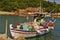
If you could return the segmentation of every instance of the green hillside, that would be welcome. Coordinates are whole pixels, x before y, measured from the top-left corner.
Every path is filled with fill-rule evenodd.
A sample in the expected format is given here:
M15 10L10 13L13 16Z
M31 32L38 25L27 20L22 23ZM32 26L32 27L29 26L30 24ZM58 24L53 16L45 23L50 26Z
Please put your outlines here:
M13 11L19 9L23 9L29 7L37 7L35 8L40 7L40 2L42 6L42 8L43 8L45 12L51 12L49 11L56 12L60 12L60 7L59 9L60 5L60 4L49 2L47 2L43 0L0 0L0 11ZM53 11L53 9L54 9L54 10Z

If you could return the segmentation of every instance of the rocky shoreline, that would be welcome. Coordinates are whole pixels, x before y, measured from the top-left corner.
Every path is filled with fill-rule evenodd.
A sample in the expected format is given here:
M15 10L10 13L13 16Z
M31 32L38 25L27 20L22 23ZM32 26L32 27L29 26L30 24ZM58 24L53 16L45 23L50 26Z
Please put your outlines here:
M52 13L53 16L57 18L60 18L60 13Z
M18 14L14 14L17 12L10 12L0 11L0 15L15 15L24 16L28 15L29 16L34 16L34 13L33 15L31 14L26 14L28 13L24 14L22 13ZM52 13L52 16L59 18L60 18L60 13Z

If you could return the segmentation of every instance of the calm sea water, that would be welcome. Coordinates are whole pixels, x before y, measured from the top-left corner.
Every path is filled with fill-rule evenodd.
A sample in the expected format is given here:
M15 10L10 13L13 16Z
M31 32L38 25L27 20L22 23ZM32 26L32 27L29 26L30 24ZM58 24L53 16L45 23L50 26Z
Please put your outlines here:
M16 18L14 19L14 16L5 16L5 15L0 15L0 35L1 33L5 33L5 28L6 28L6 18L8 20L8 36L10 36L11 35L9 30L9 24L13 24L14 25L14 24L18 24L22 22L26 22L26 17L19 17L19 16L16 16ZM29 38L25 40L60 40L60 18L56 18L56 22L55 22L55 29L54 30L43 36L38 36L39 37ZM32 21L33 20L33 17L29 17L29 21ZM16 20L15 19L16 19ZM15 20L15 21L14 20Z

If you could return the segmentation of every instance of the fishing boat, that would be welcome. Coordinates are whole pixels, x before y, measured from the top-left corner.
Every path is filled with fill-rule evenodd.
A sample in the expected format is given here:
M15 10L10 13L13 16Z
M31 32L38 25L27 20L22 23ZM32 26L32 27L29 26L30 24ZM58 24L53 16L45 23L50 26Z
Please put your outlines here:
M19 29L21 30L17 29L16 29L12 27L10 27L10 30L12 37L16 37L15 38L20 36L27 37L33 37L38 35L42 35L49 32L51 30L42 28L41 29L32 31L24 30Z
M32 31L20 29L13 28L11 23L10 26L10 30L12 37L18 38L16 37L22 36L27 38L28 37L34 37L38 35L43 35L47 33L52 29L54 29L54 27L44 28L40 27L40 28Z
M27 22L29 18L27 17L30 16L34 16L32 17L37 16L39 18L40 18L39 20L38 18L38 22L35 18L37 17L34 18L35 20L31 22L20 23L18 26L18 28L14 28L11 23L10 26L10 30L12 37L16 38L20 36L22 36L26 38L30 37L34 37L39 35L39 36L43 35L47 33L53 29L54 29L54 20L52 23L51 19L49 22L43 21L45 22L41 22L46 18L44 17L49 17L47 16L51 17L50 13L49 15L44 13L44 15L41 11L41 10L36 10L36 7L35 9L33 8L34 9L30 8L26 10L28 11L25 12L27 12L26 16L27 16L26 20L27 18ZM25 13L22 12L22 15L23 13L25 17ZM39 8L41 9L41 7ZM29 9L30 9L30 10L29 11ZM35 11L34 12L34 10L35 10ZM32 13L32 11L33 11L33 12ZM36 11L38 12L35 12ZM21 14L21 13L20 12L20 14ZM42 17L43 18L41 18L41 17ZM37 21L37 22L36 23L36 21ZM22 25L21 26L21 24L22 24ZM25 28L25 29L24 30L24 28Z
M46 22L45 25L47 26L42 26L45 24L41 25L42 24L38 25L38 21L37 23L35 22L24 22L26 23L21 23L17 26L21 28L15 28L11 25L13 24L10 24L10 30L12 37L16 38L20 36L22 36L26 38L30 37L34 37L40 35L40 36L46 34L47 33L52 29L54 29L54 22ZM23 26L23 28L20 27ZM39 13L39 15L40 15L40 14ZM24 30L24 28L25 28L25 29ZM30 28L30 29L29 30L29 28Z

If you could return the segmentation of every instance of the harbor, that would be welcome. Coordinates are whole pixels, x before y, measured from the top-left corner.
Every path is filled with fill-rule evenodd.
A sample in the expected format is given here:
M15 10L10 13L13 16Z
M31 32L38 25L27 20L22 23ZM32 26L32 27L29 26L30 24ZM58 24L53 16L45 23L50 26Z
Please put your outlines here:
M22 13L23 12L23 9L22 11L21 9L22 12L20 13L15 14L15 12L12 12L0 11L0 15L11 15L15 16L13 15L24 16L28 16L26 15L30 16L34 16L34 13L33 15L34 12L28 12L28 14L24 13L26 14ZM49 15L53 15L55 19L56 18L60 18L60 13L52 13ZM48 12L45 12L46 16L48 14L46 13L50 14ZM37 12L37 11L36 10L36 12ZM36 15L35 14L35 16L36 16Z
M0 40L60 40L60 28L59 30L60 26L60 2L59 4L60 0L58 3L58 0L57 1L55 0L49 1L51 0L36 0L38 1L34 0L3 0L1 1L0 2Z
M39 37L29 38L25 40L37 40L37 39L39 40L42 39L42 40L48 40L50 37L53 37L51 39L55 39L58 40L59 39L59 34L60 32L59 32L59 29L58 30L59 26L57 27L57 25L59 25L60 21L59 21L60 19L59 18L56 18L57 21L55 23L56 25L54 30L56 30L47 34L45 36L42 36L40 37L40 36ZM12 23L12 24L14 24L14 19L13 18L14 18L14 16L9 16L7 17L7 16L2 15L0 16L1 19L0 20L1 21L0 24L2 26L1 28L3 29L0 29L0 33L3 34L5 33L6 19L8 19L8 24ZM26 21L26 19L24 19L24 17L19 17L17 16L16 20L18 21L16 23L20 23L21 21L19 20ZM10 37L11 34L10 34L10 31L8 30L8 37ZM32 19L29 20L29 21L32 21ZM48 36L49 38L47 39ZM58 31L59 33L57 33ZM22 18L22 19L19 18ZM1 30L3 30L1 31ZM51 35L49 36L49 35ZM3 19L2 19L3 18ZM24 20L23 19L24 19ZM4 24L3 23L4 23ZM8 28L9 29L9 28ZM45 39L46 38L46 39Z

